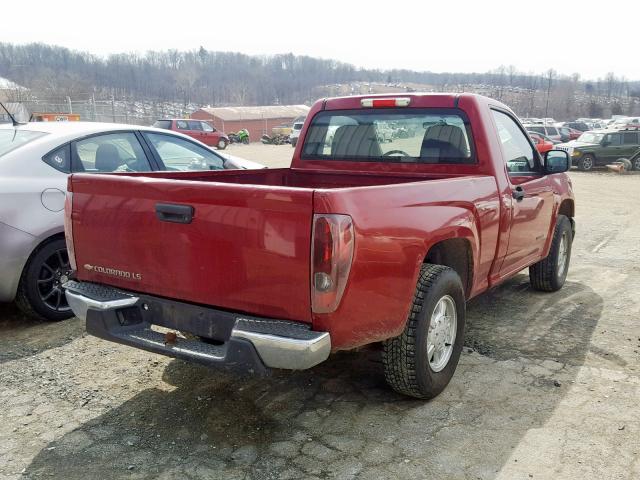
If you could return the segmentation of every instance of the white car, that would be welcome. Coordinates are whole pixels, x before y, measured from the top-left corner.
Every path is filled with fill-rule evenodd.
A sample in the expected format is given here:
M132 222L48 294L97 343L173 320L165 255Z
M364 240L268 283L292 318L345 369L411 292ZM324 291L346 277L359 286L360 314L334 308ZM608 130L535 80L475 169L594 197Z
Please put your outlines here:
M114 172L181 170L186 171L266 168L260 164L218 152L185 135L162 129L129 125L76 122L41 122L14 126L10 124L0 124L0 302L16 301L19 307L31 316L46 320L60 320L73 316L61 287L71 273L64 237L64 208L68 175L77 172L109 173Z
M293 124L291 133L289 137L292 147L295 147L304 124L304 120L299 120L301 121L296 120Z

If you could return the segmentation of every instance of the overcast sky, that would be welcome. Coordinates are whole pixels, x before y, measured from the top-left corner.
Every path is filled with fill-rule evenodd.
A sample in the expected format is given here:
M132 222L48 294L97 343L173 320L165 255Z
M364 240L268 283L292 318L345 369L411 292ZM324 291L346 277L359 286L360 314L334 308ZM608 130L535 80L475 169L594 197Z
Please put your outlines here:
M293 53L335 59L363 67L384 69L401 68L439 72L484 72L505 65L515 65L520 71L538 73L552 68L563 74L580 73L583 79L596 79L611 71L632 80L640 80L639 41L640 1L597 2L573 0L536 0L529 2L494 0L351 1L347 0L242 0L238 1L194 0L181 2L104 0L34 0L27 2L3 0L0 40L18 43L43 42L104 55L115 52L140 52L173 48L181 50L195 49L202 45L209 50L236 51L251 54Z

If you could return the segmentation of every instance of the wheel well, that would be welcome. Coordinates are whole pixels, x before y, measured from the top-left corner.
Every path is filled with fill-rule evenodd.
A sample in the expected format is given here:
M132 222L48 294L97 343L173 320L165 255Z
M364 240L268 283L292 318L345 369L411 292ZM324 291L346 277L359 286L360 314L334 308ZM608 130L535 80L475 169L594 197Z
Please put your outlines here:
M31 252L24 265L22 270L21 277L24 275L26 269L34 255L47 244L52 241L65 238L64 232L59 232L48 237L42 240Z
M572 218L573 218L575 214L574 210L575 206L573 201L567 199L562 202L559 208L558 213L560 215L564 215L571 219Z
M473 256L471 246L468 240L460 238L455 238L442 241L432 246L425 257L424 263L443 265L452 268L460 277L467 297L472 289L473 271Z

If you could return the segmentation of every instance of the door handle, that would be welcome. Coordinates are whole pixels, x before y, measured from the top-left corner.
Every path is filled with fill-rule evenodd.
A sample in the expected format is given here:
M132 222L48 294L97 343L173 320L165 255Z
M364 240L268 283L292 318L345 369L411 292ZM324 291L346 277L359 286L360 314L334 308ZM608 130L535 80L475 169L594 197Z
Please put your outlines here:
M161 203L156 203L155 209L158 220L166 222L189 224L192 222L194 211L194 207L190 205L167 204Z
M517 186L512 192L512 196L516 201L520 201L524 199L525 195L524 189L520 186Z

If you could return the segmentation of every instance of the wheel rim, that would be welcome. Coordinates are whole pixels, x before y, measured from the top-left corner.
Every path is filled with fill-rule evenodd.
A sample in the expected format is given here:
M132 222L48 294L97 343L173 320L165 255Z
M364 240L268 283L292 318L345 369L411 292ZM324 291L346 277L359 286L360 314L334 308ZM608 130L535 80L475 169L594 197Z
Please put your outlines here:
M592 160L590 157L587 157L583 159L583 167L585 170L589 170L591 169L593 165L593 161Z
M52 253L42 264L39 271L37 282L37 288L40 299L50 309L57 312L66 312L70 311L62 286L69 278L72 273L66 249L59 249Z
M224 140L220 140L218 144L218 146L220 149L224 149L226 144Z
M429 361L429 365L432 371L438 372L444 369L447 365L452 355L457 331L457 316L454 299L450 296L446 295L437 302L432 314L427 337L427 354Z
M640 170L640 157L639 157L635 159L633 165L634 170Z
M557 274L560 279L564 274L567 266L568 254L568 247L569 243L567 234L565 232L562 236L559 249L558 258L558 265Z

